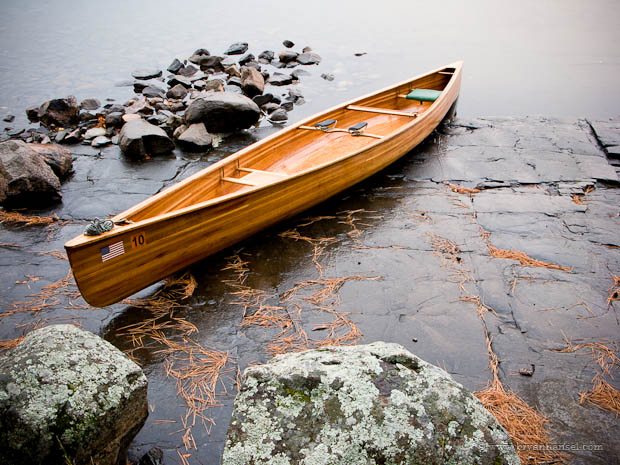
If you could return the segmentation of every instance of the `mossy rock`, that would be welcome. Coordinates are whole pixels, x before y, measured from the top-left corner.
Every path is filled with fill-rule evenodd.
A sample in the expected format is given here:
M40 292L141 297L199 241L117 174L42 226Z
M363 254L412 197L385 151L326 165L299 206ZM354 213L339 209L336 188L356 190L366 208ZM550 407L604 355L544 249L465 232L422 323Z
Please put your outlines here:
M276 465L334 465L357 464L371 465L424 464L517 465L519 460L507 432L473 395L455 381L443 370L425 362L398 345L378 342L370 345L350 347L335 347L277 356L268 364L246 369L241 390L236 400L223 457L223 465L269 464Z
M87 464L114 465L123 462L128 445L143 425L148 414L147 399L147 380L141 369L111 344L95 335L71 325L55 325L33 331L17 346L0 357L0 463L14 464Z

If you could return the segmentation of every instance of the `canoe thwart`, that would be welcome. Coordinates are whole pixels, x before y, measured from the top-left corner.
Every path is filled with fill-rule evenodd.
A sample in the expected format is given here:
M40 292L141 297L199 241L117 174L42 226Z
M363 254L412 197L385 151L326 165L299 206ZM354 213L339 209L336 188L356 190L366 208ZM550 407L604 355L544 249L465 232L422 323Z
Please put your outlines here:
M357 111L362 111L374 113L393 115L399 116L416 117L418 113L412 112L401 111L395 110L391 110L379 108L363 106L352 105L348 105L345 109Z

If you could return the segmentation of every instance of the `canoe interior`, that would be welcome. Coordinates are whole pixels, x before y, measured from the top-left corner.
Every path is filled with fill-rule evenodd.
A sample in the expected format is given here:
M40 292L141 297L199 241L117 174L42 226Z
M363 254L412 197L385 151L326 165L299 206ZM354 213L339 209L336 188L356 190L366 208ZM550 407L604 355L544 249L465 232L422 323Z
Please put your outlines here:
M365 133L385 138L397 132L412 121L412 116L381 113L349 109L350 103L328 111L281 132L277 137L267 139L254 145L252 150L240 152L163 191L159 194L116 216L115 220L128 220L135 223L221 197L250 190L300 173L359 151L370 145L380 143L382 139L365 136L352 136L346 132L332 132L327 134L316 130L300 129L300 125L312 127L315 123L329 119L337 119L337 128L346 130L357 123L368 122ZM432 103L409 100L402 97L417 87L442 91L449 82L456 68L448 67L371 96L355 101L353 105L406 113L417 113L419 118L429 109Z

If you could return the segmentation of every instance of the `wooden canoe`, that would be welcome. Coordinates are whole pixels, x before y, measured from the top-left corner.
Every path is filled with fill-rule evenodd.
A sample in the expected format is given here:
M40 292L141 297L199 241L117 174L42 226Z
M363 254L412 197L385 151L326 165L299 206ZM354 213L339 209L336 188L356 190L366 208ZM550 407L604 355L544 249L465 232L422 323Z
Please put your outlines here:
M462 62L457 62L423 75L321 112L255 143L191 176L112 218L115 225L112 230L97 236L81 235L67 242L65 247L77 285L84 299L93 306L110 305L212 254L323 201L385 168L424 140L442 120L455 102L460 90ZM314 125L326 120L338 121L321 130ZM421 89L420 100L405 98L416 89ZM361 134L353 128L365 122L366 126ZM428 99L428 91L435 96Z

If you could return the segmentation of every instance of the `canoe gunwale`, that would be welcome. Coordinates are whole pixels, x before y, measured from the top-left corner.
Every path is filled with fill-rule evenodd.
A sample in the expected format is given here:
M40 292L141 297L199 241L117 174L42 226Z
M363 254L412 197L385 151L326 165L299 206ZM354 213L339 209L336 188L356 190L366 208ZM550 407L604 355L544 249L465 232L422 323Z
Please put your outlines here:
M311 173L320 171L326 167L340 164L365 152L371 150L376 146L385 144L416 126L422 126L425 119L430 118L446 99L451 98L451 90L459 81L463 62L459 61L365 95L332 107L317 114L312 115L297 123L273 134L199 171L193 175L114 216L112 220L116 222L121 222L136 212L156 202L163 197L210 172L229 166L245 154L256 149L256 144L265 145L274 139L285 137L291 132L296 131L302 126L325 115L342 110L346 110L346 106L358 104L362 101L399 88L448 68L454 68L455 70L443 90L442 94L424 111L392 133L380 139L376 139L363 147L338 157L286 176L267 183L254 186L248 189L226 194L165 213L126 224L116 225L114 229L99 236L88 236L80 235L64 244L67 250L76 249L111 240L116 236L142 228L156 222L165 221L241 197L247 196L262 190L286 183L293 183ZM455 102L458 93L452 97Z

